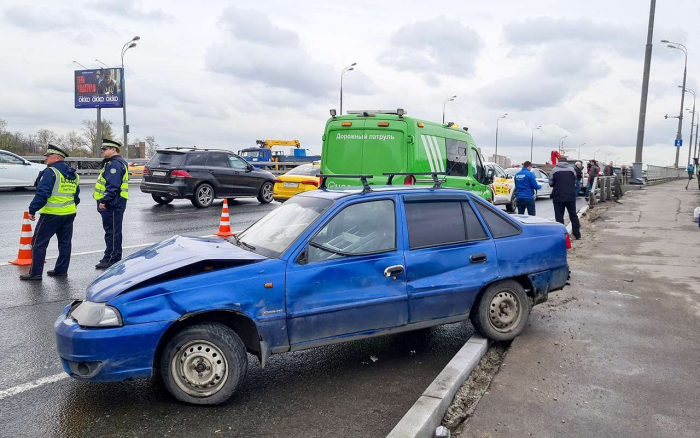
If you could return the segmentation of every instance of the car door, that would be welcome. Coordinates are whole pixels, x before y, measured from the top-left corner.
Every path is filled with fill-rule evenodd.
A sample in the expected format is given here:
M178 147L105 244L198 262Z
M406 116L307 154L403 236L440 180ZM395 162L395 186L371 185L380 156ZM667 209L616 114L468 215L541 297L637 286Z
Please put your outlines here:
M537 168L534 168L532 171L534 174L539 185L542 186L542 189L538 190L538 197L547 196L551 194L552 189L549 185L548 174Z
M11 153L0 152L0 185L7 187L16 187L29 186L33 185L36 176L32 170L32 166L25 165L25 161Z
M470 162L471 174L473 181L470 190L476 193L484 199L490 200L492 198L492 194L490 185L483 184L486 180L486 170L482 160L481 155L476 147L470 144Z
M207 162L207 169L213 177L216 185L215 189L217 197L221 197L232 196L238 194L238 190L236 183L235 173L230 165L229 154L222 152L210 152Z
M255 195L257 194L262 182L252 171L248 162L234 155L228 155L230 165L234 172L235 188L239 194L250 195Z
M433 194L429 195L403 195L403 204L406 220L405 246L406 278L410 323L442 319L468 314L476 295L483 286L498 276L498 264L494 242L488 236L467 200L467 196Z
M367 335L375 331L403 325L408 321L407 298L403 273L404 261L401 245L401 228L396 225L402 220L397 211L395 196L365 201L358 201L332 212L307 243L288 264L286 297L289 339L293 349L333 342L333 338L351 334Z

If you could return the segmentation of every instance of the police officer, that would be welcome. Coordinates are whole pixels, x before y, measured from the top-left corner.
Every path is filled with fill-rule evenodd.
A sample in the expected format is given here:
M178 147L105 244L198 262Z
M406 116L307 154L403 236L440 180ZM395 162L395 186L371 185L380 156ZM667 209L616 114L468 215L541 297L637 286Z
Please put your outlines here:
M47 247L52 236L57 235L59 254L54 269L47 272L48 276L61 277L67 276L71 252L71 244L74 220L79 202L79 177L74 169L70 168L64 160L68 155L64 150L49 144L44 155L47 167L38 176L36 193L29 207L29 218L34 222L37 211L41 213L35 229L32 241L32 262L29 273L20 276L20 280L42 280L42 276Z
M103 139L101 152L104 159L102 169L96 182L93 197L97 203L97 208L102 217L102 222L105 233L106 250L103 257L97 265L95 265L96 269L106 269L122 259L122 222L128 199L128 182L129 178L127 162L119 155L121 145L115 141Z

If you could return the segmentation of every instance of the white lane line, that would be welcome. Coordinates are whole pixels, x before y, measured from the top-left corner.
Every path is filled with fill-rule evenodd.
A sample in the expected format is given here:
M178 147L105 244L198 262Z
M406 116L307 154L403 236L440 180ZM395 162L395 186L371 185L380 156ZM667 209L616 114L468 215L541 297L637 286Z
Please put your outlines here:
M96 254L105 252L104 250L91 250L93 251L88 251L73 253L72 252L71 257L75 256L84 255ZM130 249L144 247L152 245L159 242L151 242L153 243L137 244L138 245L123 246L123 249ZM8 262L0 262L0 267L7 266L12 266L12 264ZM45 257L46 260L55 259L59 256L57 255L53 255ZM199 236L197 236L202 238L209 237L218 237L214 234ZM239 233L241 231L232 231L235 233Z
M0 391L0 400L9 397L16 395L35 388L60 381L69 377L69 375L65 373L62 373L38 379L31 382L26 383L4 390Z

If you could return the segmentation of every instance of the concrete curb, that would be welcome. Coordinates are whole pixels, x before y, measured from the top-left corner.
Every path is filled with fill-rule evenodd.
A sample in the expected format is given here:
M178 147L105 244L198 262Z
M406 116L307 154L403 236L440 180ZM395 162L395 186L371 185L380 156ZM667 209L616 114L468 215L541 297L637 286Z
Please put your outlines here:
M457 391L466 380L473 369L479 362L488 349L489 341L480 335L474 335L457 353L416 402L387 436L387 438L433 438L436 429L440 424Z
M589 210L589 206L587 205L585 206L584 206L578 211L577 212L577 216L580 218ZM572 233L572 226L570 222L566 227L567 232L570 234Z

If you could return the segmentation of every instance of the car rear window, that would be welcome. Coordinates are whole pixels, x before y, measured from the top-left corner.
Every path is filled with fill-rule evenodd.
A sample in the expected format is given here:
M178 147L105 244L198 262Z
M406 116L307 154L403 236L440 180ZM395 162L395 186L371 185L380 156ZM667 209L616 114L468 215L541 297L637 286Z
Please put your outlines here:
M148 167L177 167L182 166L185 160L186 154L179 152L157 152L155 156L148 162Z
M299 166L289 171L286 175L312 176L318 176L320 173L320 166Z
M478 201L474 201L477 209L486 223L494 238L500 238L509 237L520 233L520 228L497 212L490 207Z

